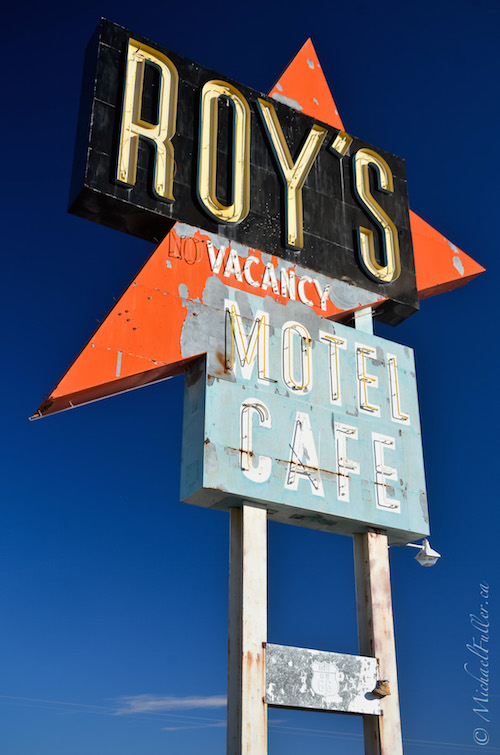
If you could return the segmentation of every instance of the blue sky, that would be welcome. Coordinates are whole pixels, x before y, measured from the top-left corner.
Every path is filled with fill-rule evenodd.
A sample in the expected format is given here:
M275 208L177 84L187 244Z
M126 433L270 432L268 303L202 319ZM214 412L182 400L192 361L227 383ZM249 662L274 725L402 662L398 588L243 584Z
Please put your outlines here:
M9 5L4 26L3 213L4 396L1 617L0 734L3 755L146 755L225 752L228 516L178 503L181 430L182 378L172 380L34 423L27 421L152 250L152 245L66 214L84 49L101 15L251 87L267 92L307 37L311 36L348 132L405 158L411 208L488 269L487 273L461 289L423 302L420 312L395 329L378 327L378 334L413 347L416 355L433 545L444 556L434 569L420 569L409 548L390 551L404 743L406 753L500 752L497 629L500 625L498 566L498 397L497 290L498 272L498 43L500 8L492 2L394 2L308 5L293 3L214 4L110 3ZM269 641L341 652L357 653L352 546L350 539L276 524L269 529ZM270 713L269 753L363 753L361 720L354 717L274 711ZM491 677L488 723L473 712L477 684L463 669L475 659L467 649L475 632L468 617L479 612L481 582L489 585ZM473 732L480 725L489 732L489 745L474 745Z

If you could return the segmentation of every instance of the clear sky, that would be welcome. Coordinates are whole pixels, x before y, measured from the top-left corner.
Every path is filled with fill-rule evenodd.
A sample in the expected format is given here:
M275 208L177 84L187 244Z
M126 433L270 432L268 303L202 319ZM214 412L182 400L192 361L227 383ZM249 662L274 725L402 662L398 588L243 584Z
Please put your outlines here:
M214 755L225 751L228 540L228 515L178 503L183 378L178 378L33 423L27 421L153 249L150 244L66 214L84 49L101 15L253 88L267 92L308 36L312 38L347 131L406 159L410 207L488 270L462 289L424 301L420 312L395 329L378 327L379 335L410 345L416 353L433 547L444 555L436 567L422 570L408 547L391 549L393 597L405 753L500 752L497 672L500 637L498 546L498 399L499 347L497 340L499 107L498 90L500 7L491 0L431 2L271 3L139 3L89 0L85 3L11 3L4 13L3 146L3 384L0 673L0 750L3 755ZM275 524L269 528L269 642L357 653L351 539ZM275 711L270 713L269 753L286 755L363 752L360 718ZM474 712L477 683L463 668L479 669L478 659L466 647L477 633L469 618L480 611L480 583L489 584L491 682L486 722ZM489 733L489 745L475 745L472 732L481 726Z

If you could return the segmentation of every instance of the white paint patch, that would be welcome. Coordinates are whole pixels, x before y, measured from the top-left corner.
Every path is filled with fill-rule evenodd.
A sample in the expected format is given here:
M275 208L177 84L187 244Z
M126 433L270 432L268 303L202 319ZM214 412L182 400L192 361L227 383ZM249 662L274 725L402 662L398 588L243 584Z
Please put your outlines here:
M270 96L277 101L290 107L300 112L303 110L303 106L295 100L280 94L274 93Z
M319 103L317 99L318 98L313 98L313 102L317 105L319 105Z
M210 442L205 446L205 452L204 463L206 467L208 473L216 475L218 474L218 466L217 451L215 445Z
M276 87L280 93L281 91L282 93L283 89L282 84L278 83L277 82Z
M455 256L452 261L454 266L461 276L465 275L464 274L464 266L459 256Z
M314 62L312 60L308 59L307 58L307 63L310 69L314 70Z

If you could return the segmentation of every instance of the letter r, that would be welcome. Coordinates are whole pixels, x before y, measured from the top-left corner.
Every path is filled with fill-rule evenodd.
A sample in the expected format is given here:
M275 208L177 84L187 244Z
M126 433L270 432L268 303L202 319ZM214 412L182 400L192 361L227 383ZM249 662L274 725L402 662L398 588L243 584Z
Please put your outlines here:
M171 142L176 126L178 79L177 69L167 56L131 38L128 46L117 169L116 180L133 186L136 182L139 136L148 139L155 147L155 156L153 188L156 195L167 200L173 200L174 151ZM158 100L158 120L156 124L144 120L141 113L142 105L145 67L147 63L153 64L159 71L160 81Z

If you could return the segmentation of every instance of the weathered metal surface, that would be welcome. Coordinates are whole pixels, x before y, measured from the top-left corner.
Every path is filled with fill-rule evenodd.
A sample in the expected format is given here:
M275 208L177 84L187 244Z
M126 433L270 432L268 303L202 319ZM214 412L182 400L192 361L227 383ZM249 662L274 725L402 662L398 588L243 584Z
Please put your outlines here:
M268 643L266 647L266 701L269 706L295 708L363 714L376 716L380 714L380 701L372 692L377 682L377 662L374 658L277 645Z
M240 509L230 509L230 560L229 583L228 681L227 734L227 755L248 755L252 753L267 754L267 707L265 701L265 645L267 634L267 519L265 510L244 504Z
M327 81L312 41L308 39L297 53L271 90L270 95L273 99L294 102L304 114L317 118L344 132L344 125L339 114Z
M227 508L244 499L267 505L270 519L347 534L376 526L387 531L394 542L410 541L428 534L427 509L413 350L358 330L320 319L294 301L285 307L253 297L236 290L221 310L216 286L213 290L214 316L207 330L198 319L191 328L186 319L185 339L204 337L215 359L209 357L206 371L196 365L186 377L181 500L198 505Z
M178 374L184 370L192 357L206 352L213 343L218 349L220 340L207 339L207 333L213 332L215 318L233 288L261 299L263 308L270 302L292 308L297 315L303 309L331 319L345 318L361 306L376 306L384 301L383 296L375 297L373 293L276 258L240 244L231 245L221 236L204 232L197 228L177 223L132 282L71 366L40 407L33 419L67 409ZM211 352L212 361L217 356Z
M391 694L381 699L380 708L382 714L380 718L364 717L365 755L403 755L394 631L387 536L383 533L368 532L354 535L354 553L359 650L362 654L375 657L379 665L379 678L388 680Z
M217 234L222 231L232 241L252 246L330 277L341 279L388 299L382 314L387 322L396 323L418 310L404 160L351 136L346 152L331 148L340 130L319 121L318 113L311 118L276 95L272 98L235 82L103 19L89 50L72 189L71 211L84 217L150 240L159 241L178 219ZM397 275L383 281L365 270L357 230L367 228L382 260L385 253L382 213L394 226L401 262ZM390 187L384 186L379 175L365 178L368 200L356 188L354 157L362 153L380 156L390 175ZM241 189L247 209L226 218L223 208L234 207L236 189L227 190L232 178L235 185L240 164L246 165ZM211 153L213 160L213 203L207 204L202 183L204 155ZM303 148L316 128L320 142L311 162L300 163ZM248 129L248 146L232 164L239 126ZM210 127L202 104L214 89L221 92L213 97L215 126ZM298 211L299 237L295 237L287 220ZM292 197L292 168L298 193L296 202ZM265 117L267 110L276 118L276 130ZM166 172L159 185L158 172Z

